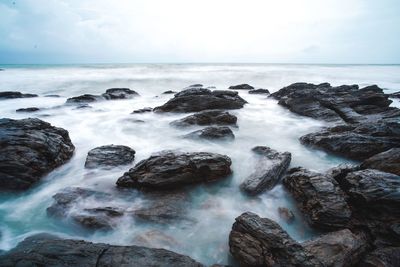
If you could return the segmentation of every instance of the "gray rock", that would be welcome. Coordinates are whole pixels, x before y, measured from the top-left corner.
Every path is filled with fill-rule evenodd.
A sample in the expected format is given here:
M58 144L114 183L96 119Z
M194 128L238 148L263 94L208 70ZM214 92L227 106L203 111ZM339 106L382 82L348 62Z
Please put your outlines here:
M192 125L236 125L237 120L236 116L229 113L229 112L218 110L212 110L208 111L202 111L186 117L182 119L171 122L171 125L182 127Z
M138 114L142 113L151 112L153 111L153 108L149 107L145 107L145 108L138 109L133 111L132 114Z
M360 264L360 266L365 267L398 267L400 263L400 247L387 247L383 248L379 248L370 253L364 258Z
M135 91L132 90L128 88L109 88L111 89L107 89L105 93L102 94L103 97L108 100L125 99L129 99L140 95Z
M30 107L28 108L21 108L16 110L16 112L22 112L22 113L26 112L30 113L31 112L35 112L40 110L39 108L35 107Z
M235 138L235 137L232 131L229 127L223 126L210 126L203 129L192 132L186 135L185 134L185 138L197 138L213 140L231 140Z
M249 90L254 89L254 87L248 84L240 84L238 85L230 86L229 89L240 90Z
M23 98L27 98L38 97L38 95L34 94L25 94L20 92L12 91L2 91L4 92L0 92L0 100L6 99Z
M279 207L278 210L279 215L281 219L283 219L286 223L290 224L294 222L295 218L295 216L293 212L287 208L283 207Z
M128 146L116 145L104 145L106 146L101 146L93 149L89 151L85 163L85 168L100 168L98 167L106 168L110 168L115 167L121 165L125 165L130 164L133 162L135 155L135 151Z
M75 104L88 103L95 102L100 100L104 100L105 99L101 96L99 95L86 94L78 96L69 98L68 98L66 102L68 104Z
M251 94L270 94L269 90L265 89L252 89L254 90L249 90L248 93Z
M391 149L386 151L375 155L369 158L362 162L361 167L361 168L368 169L375 169L391 173L398 175L400 175L400 148L393 148Z

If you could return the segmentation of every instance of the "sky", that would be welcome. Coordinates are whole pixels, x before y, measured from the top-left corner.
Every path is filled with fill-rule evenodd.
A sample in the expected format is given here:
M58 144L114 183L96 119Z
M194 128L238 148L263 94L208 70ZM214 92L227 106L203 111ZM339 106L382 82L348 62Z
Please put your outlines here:
M214 62L275 63L400 64L400 0L394 0L0 0L0 64L95 63L193 63Z

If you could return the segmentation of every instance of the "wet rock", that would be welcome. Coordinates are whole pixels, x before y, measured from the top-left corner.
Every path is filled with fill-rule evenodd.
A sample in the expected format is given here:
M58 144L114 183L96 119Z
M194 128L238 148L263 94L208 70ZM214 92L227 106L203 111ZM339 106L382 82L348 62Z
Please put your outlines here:
M25 190L29 188L41 179L44 175L65 163L72 157L75 148L70 139L67 131L61 128L55 127L39 119L33 118L18 120L4 118L0 120L0 181L0 191L9 190Z
M169 90L162 93L163 94L174 94L178 92L175 91Z
M279 207L278 210L279 215L281 219L283 219L286 223L290 224L294 222L295 218L295 216L293 212L287 208L283 207Z
M73 109L77 110L82 109L89 109L93 107L88 104L79 104Z
M95 102L100 100L104 100L105 99L101 96L99 95L86 94L78 96L69 98L68 98L66 102L68 104L84 103L88 103Z
M391 93L393 94L388 94L388 97L393 98L400 98L400 90L399 92Z
M135 155L135 151L128 146L116 145L106 145L104 146L97 147L89 151L85 163L85 168L96 168L100 167L105 168L110 168L121 165L125 165L130 164L133 162Z
M223 126L210 126L203 129L195 131L184 136L187 138L199 138L213 140L222 140L220 139L227 140L231 140L235 138L235 137L232 131L229 127Z
M240 90L249 90L254 89L254 87L248 84L240 84L238 85L230 86L229 89Z
M236 218L236 222L233 225L229 237L229 241L230 251L234 258L239 262L241 266L318 266L323 266L312 254L307 251L299 244L295 241L275 222L266 218L261 218L257 215L250 212L246 212Z
M204 88L190 88L175 94L174 98L173 98L163 105L155 108L154 111L165 112L196 112L205 110L218 109L239 109L243 107L247 102L238 95L237 92L231 91L217 91L219 90L212 91L208 89Z
M16 110L16 112L20 112L24 113L27 112L27 113L39 111L40 109L36 107L30 107L28 108L21 108Z
M255 195L260 193L266 190L272 189L280 180L287 169L290 163L291 159L291 154L288 152L280 153L268 147L262 146L257 146L252 149L258 156L256 165L255 170L240 186L243 191L251 195Z
M315 133L311 133L301 137L300 139L303 144L310 145L335 154L357 160L364 160L374 155L385 151L395 147L400 147L400 123L390 120L381 120L372 122L352 125L341 125L324 129Z
M149 107L144 107L146 108L138 109L133 111L132 114L138 114L142 113L151 112L153 111L153 108Z
M162 232L158 230L151 230L146 232L135 237L134 241L141 245L158 248L161 247L175 247L181 244L173 237Z
M400 247L387 247L383 248L379 248L370 253L364 258L360 264L360 266L365 267L398 267L400 262Z
M163 249L158 249L135 246L117 246L99 243L93 243L80 240L62 239L52 235L46 234L39 234L27 238L23 241L19 243L17 247L0 256L0 265L5 267L18 266L54 266L107 267L150 266L168 266L172 267L185 266L201 267L203 265L186 256Z
M103 97L108 100L125 99L129 99L139 95L137 92L132 90L128 88L109 88L111 89L107 89L105 93L102 94Z
M254 89L247 92L250 94L270 94L269 90L265 89Z
M192 125L236 125L237 120L236 116L229 113L229 112L218 110L212 110L208 111L202 111L186 117L182 119L171 122L171 125L182 127Z
M25 94L20 92L14 91L2 91L4 92L0 92L0 100L6 99L23 98L27 98L38 97L38 95L34 94Z
M129 187L155 189L167 189L181 187L188 184L208 182L224 178L231 173L230 165L231 161L229 157L223 155L212 153L202 152L184 153L168 151L163 151L158 154L152 156L138 163L135 167L131 169L118 179L117 184L120 187Z
M324 230L331 230L345 228L348 226L351 218L351 211L346 201L346 196L335 180L330 176L314 172L312 172L302 168L293 168L283 180L284 185L294 197L300 209L305 215L307 220L313 227Z
M368 244L364 235L357 235L346 229L344 229L339 231L328 233L310 241L305 242L302 245L321 262L327 267L345 267L356 266L368 248Z
M391 173L398 175L400 175L400 148L393 148L391 149L386 151L375 155L367 159L361 164L361 168L368 169L375 169Z

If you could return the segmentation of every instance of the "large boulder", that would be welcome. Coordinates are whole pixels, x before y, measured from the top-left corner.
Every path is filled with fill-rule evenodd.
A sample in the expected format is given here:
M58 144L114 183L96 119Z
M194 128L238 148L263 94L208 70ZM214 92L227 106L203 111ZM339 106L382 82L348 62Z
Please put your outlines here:
M167 189L181 187L185 185L196 183L208 182L220 179L228 176L231 172L230 166L231 162L229 157L222 155L213 153L201 152L183 153L168 151L163 151L140 162L118 179L117 184L120 187L149 188L147 189Z
M380 120L372 122L350 125L341 125L324 129L320 131L302 136L300 139L303 144L310 145L332 153L356 160L364 160L374 155L396 147L400 147L400 123L393 120Z
M210 126L203 129L198 130L185 135L185 138L198 138L212 140L231 140L235 138L235 137L232 131L229 127L223 126Z
M155 266L185 267L189 266L198 267L204 266L189 257L174 252L163 249L158 249L135 246L118 246L100 243L93 243L81 240L63 239L47 234L39 234L27 238L23 241L19 243L17 247L5 253L0 255L0 266L8 267L21 266L56 266L65 267L69 266L92 267L118 267L141 266Z
M384 248L379 248L375 250L370 253L364 258L360 264L360 266L365 267L398 267L400 263L400 247L386 247Z
M38 95L36 94L25 94L20 92L14 91L2 91L4 92L0 92L0 100L5 99L23 98L27 98L38 97Z
M286 266L290 267L299 266L309 267L324 266L315 257L294 240L275 222L266 218L261 218L255 214L250 212L246 212L236 218L229 236L229 243L230 251L234 258L239 262L241 266Z
M171 125L177 126L204 125L236 125L237 120L236 116L231 114L228 112L220 110L212 110L208 111L205 111L199 112L181 119L171 122Z
M368 169L375 169L391 173L398 175L400 175L400 148L393 148L391 149L381 153L379 153L369 158L362 162L361 167L361 168Z
M196 112L205 110L218 109L239 109L243 107L246 101L238 95L238 93L234 91L218 90L211 91L211 90L204 88L200 88L194 87L182 91L178 93L171 99L163 105L155 108L154 111L163 112Z
M325 230L334 230L348 227L351 217L351 211L346 201L346 196L336 181L330 176L323 174L314 172L301 168L293 168L283 180L284 185L294 197L300 209L305 215L307 220L313 227Z
M234 85L229 87L229 89L238 90L249 90L254 89L254 87L248 84L240 84L238 85Z
M16 120L4 118L0 120L0 191L9 190L25 190L29 188L41 179L44 175L65 163L72 157L75 148L70 139L67 131L61 128L55 127L39 119L29 118L28 119Z
M139 95L137 92L128 88L109 88L111 89L107 89L105 93L102 94L103 97L108 100L123 99L129 99Z
M104 146L97 147L89 151L85 163L85 168L96 168L100 167L105 168L110 168L115 167L121 165L125 165L130 164L133 162L135 155L135 151L131 148L127 146L119 145L106 145Z
M255 171L248 177L245 180L240 186L243 191L251 195L255 195L260 193L266 190L272 189L280 180L287 169L290 163L291 159L291 154L288 152L280 153L268 147L258 146L251 149L257 156L257 162L255 167Z

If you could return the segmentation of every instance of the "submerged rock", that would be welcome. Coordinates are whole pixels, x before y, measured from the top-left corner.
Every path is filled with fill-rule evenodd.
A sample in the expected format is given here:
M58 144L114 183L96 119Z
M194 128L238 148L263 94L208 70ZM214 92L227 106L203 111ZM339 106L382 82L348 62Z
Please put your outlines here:
M400 148L393 148L391 149L386 151L375 155L367 159L361 164L361 168L368 169L375 169L391 173L398 175L400 175Z
M149 107L144 107L146 108L138 109L133 111L132 114L138 114L142 113L151 112L153 111L153 108Z
M235 138L235 137L232 131L229 127L223 126L210 126L203 129L195 131L184 136L187 138L199 138L213 140L220 140L222 139L227 140L231 140Z
M107 89L105 93L102 94L103 97L108 100L123 99L129 99L139 95L137 92L128 88L109 88L111 89Z
M237 120L236 116L231 114L228 112L220 110L211 110L209 111L202 111L186 117L182 119L171 122L171 125L183 127L183 126L196 125L236 125Z
M291 158L291 154L288 152L280 153L268 147L258 146L252 149L258 156L258 160L255 167L255 171L248 177L246 179L240 186L243 191L251 195L255 195L260 193L266 190L270 190L278 183L290 164Z
M265 89L252 89L254 90L249 90L248 93L251 94L270 94L269 90Z
M39 234L27 238L18 244L17 247L5 253L0 255L0 266L8 267L19 266L57 266L104 267L154 266L185 267L202 267L203 265L188 257L168 250L142 247L138 246L117 246L100 243L93 243L81 240L64 239L48 234Z
M72 157L75 148L70 139L67 131L61 128L55 127L39 119L32 118L17 120L4 118L0 120L0 191L7 190L25 190L29 188L41 179L44 175L65 163Z
M0 100L5 99L23 98L27 98L38 97L38 95L36 94L25 94L20 92L14 91L2 91L4 92L0 92Z
M82 103L88 103L95 102L100 100L104 100L105 99L101 96L99 95L86 94L78 96L69 98L68 98L66 102L67 104Z
M27 108L21 108L16 110L16 112L35 112L40 110L39 108L35 107L31 107Z
M278 210L279 215L281 219L283 219L286 223L290 224L294 222L295 218L295 216L293 212L287 208L283 207L279 207Z
M85 168L91 168L106 167L110 168L121 165L125 165L130 164L133 162L135 155L135 150L134 150L127 146L117 145L106 145L104 146L97 147L89 151L85 163Z
M240 90L249 90L254 89L254 87L248 84L240 84L238 85L230 86L229 89Z
M163 151L158 154L141 161L135 167L131 169L118 179L117 184L120 187L149 188L147 189L167 189L176 188L195 183L209 182L227 177L231 172L230 166L231 162L229 157L222 155L213 153L201 152L183 153L168 151Z

